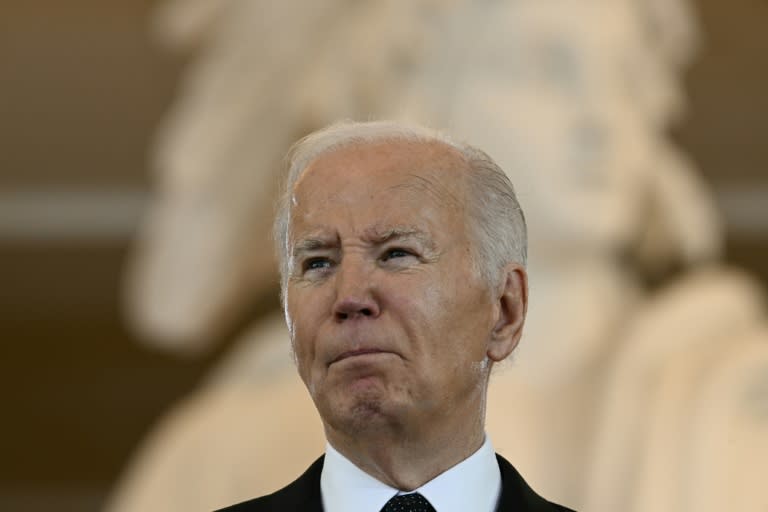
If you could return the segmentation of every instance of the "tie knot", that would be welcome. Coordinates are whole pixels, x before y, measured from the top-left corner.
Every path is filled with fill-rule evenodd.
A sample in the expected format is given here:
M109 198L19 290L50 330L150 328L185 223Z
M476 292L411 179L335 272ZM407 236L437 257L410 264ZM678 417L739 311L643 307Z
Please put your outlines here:
M435 510L429 502L428 500L418 493L398 495L390 499L381 510L381 512L435 512Z

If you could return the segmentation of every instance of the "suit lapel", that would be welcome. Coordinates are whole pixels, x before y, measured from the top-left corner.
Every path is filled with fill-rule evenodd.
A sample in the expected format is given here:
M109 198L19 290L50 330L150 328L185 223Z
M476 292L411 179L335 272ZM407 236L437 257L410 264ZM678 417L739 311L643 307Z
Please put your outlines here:
M284 510L291 510L313 512L323 512L320 481L324 460L324 456L320 456L310 467L307 471L286 489L286 497L292 503L286 503Z
M570 510L547 501L532 490L513 466L505 459L497 454L497 460L500 469L502 481L502 488L498 504L496 508L496 512L535 512L558 511L566 511Z

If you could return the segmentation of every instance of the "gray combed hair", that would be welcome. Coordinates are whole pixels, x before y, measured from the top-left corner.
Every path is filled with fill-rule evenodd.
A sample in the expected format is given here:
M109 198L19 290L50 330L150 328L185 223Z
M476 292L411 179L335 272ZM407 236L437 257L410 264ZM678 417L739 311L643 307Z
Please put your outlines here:
M293 189L295 184L311 162L320 156L342 148L358 146L390 141L404 141L418 143L442 143L458 151L466 161L470 189L468 210L470 235L475 243L473 259L480 276L490 285L496 284L501 268L509 262L515 262L525 266L527 257L527 235L525 219L511 182L503 170L484 152L470 145L456 142L443 133L420 126L391 121L375 121L363 122L343 121L328 126L301 139L292 147L287 156L287 170L277 208L273 232L280 269L282 294L284 298L290 266L289 230Z

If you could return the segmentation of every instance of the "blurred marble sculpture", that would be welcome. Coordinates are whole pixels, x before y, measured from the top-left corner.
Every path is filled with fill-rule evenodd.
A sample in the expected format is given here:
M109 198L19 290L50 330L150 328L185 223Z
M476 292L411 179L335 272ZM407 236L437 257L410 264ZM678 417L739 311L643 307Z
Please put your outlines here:
M279 163L288 145L305 131L339 118L400 117L441 127L486 149L509 172L529 220L531 304L524 338L514 363L496 374L488 406L488 429L497 451L508 455L531 483L547 495L586 510L708 510L737 496L746 511L758 510L766 495L756 476L768 472L767 458L750 459L750 445L724 443L727 436L742 436L765 451L766 355L765 308L760 290L748 276L716 264L722 239L711 197L686 159L666 140L664 131L685 109L678 75L696 50L697 26L683 0L581 0L324 2L244 0L172 0L163 5L155 21L164 42L197 53L178 98L161 131L156 150L157 196L137 245L126 294L133 321L149 341L182 351L199 351L251 295L277 288L268 232ZM167 416L141 448L112 499L110 511L208 509L278 488L323 450L323 436L313 408L294 371L281 318L274 316L254 324L197 391ZM673 276L655 290L644 285L647 276ZM708 483L707 503L693 489ZM740 479L725 469L748 468Z

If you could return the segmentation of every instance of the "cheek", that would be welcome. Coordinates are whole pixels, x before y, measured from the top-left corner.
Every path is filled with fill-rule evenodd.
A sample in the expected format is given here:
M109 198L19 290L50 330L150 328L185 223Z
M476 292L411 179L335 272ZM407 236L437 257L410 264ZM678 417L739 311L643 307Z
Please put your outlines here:
M484 358L486 353L487 338L490 334L490 326L492 322L491 305L488 297L479 289L474 289L469 280L465 280L451 292L436 298L437 320L440 324L434 327L445 335L441 341L441 348L452 351L453 359L462 363L467 360L478 361Z
M431 278L423 273L415 273L407 275L402 275L388 283L380 298L385 301L383 305L396 311L398 316L402 316L411 321L423 326L434 323L448 305L446 294L445 285L438 280Z
M295 360L303 377L306 369L311 363L314 353L314 349L312 335L317 329L316 316L318 312L311 308L312 301L303 300L304 298L302 292L294 293L288 295L286 310L290 325L291 344Z
M421 333L425 338L435 340L427 346L415 348L430 352L440 350L451 343L457 327L465 326L466 322L465 316L467 312L460 302L459 291L450 279L430 279L426 280L414 279L407 284L397 287L396 292L391 294L393 307L408 320L409 328L415 331L411 335Z

